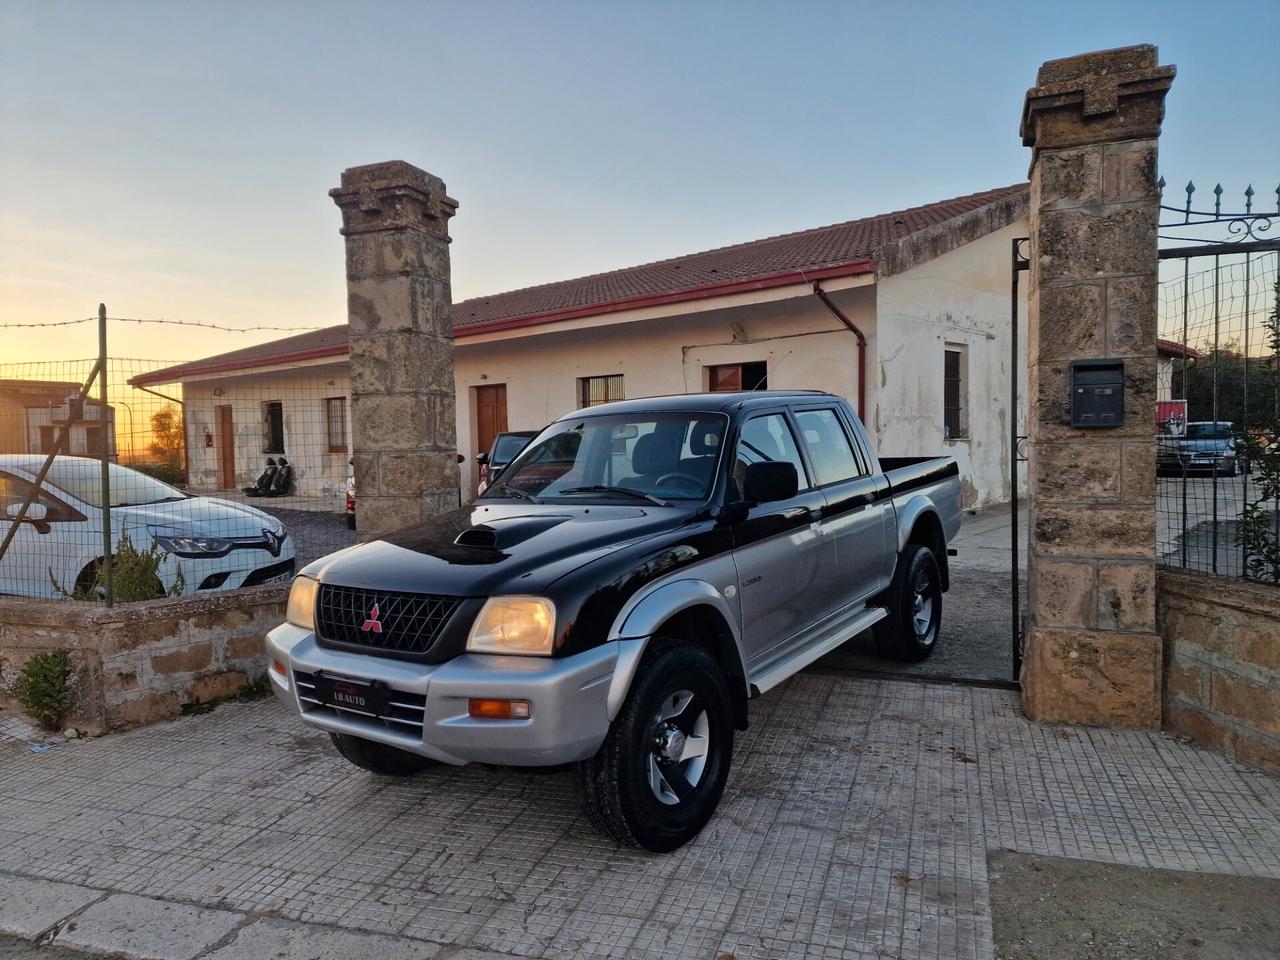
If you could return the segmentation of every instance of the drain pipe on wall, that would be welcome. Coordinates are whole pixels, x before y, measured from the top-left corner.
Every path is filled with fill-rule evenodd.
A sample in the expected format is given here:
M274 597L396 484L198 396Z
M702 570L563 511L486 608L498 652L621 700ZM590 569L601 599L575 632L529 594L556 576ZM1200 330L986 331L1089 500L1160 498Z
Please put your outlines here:
M858 395L857 410L858 416L866 422L865 402L866 394L865 384L866 372L866 353L867 343L865 335L831 299L822 289L819 281L812 281L812 287L814 293L834 316L849 330L856 336L858 344Z

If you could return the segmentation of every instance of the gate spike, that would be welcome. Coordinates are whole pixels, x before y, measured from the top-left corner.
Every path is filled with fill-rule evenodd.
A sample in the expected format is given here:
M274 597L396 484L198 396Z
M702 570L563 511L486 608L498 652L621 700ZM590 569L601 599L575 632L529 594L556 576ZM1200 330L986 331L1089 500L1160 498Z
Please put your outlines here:
M1254 195L1254 190L1250 182L1245 191L1246 203L1245 213L1251 213L1252 199Z
M1277 212L1280 213L1280 185L1278 185L1275 191L1277 199Z
M1185 189L1187 197L1186 202L1185 211L1184 211L1188 219L1191 210L1192 202L1192 196L1196 189L1193 181L1189 180Z
M1221 213L1221 197L1224 191L1220 183L1219 183L1214 187L1215 201L1215 218L1220 217Z

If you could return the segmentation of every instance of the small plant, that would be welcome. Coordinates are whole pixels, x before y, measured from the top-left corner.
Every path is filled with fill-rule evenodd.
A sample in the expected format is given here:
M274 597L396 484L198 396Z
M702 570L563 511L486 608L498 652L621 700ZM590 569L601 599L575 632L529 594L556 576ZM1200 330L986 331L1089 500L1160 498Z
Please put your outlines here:
M185 580L180 569L172 587L166 591L158 574L158 569L166 554L157 544L144 551L137 549L127 533L122 533L115 553L112 558L112 597L115 602L126 603L181 595L185 586ZM49 571L55 591L71 599L96 601L105 597L107 588L105 564L97 563L77 582L73 591L66 590Z
M1246 501L1239 516L1237 531L1237 544L1245 551L1245 575L1251 578L1280 585L1280 475L1280 417L1264 437L1246 433L1237 439L1239 452L1248 459L1254 472L1251 490L1255 495Z
M73 667L69 651L65 649L58 649L47 653L37 654L28 659L18 673L13 685L14 695L26 714L47 730L60 729L61 722L71 703Z

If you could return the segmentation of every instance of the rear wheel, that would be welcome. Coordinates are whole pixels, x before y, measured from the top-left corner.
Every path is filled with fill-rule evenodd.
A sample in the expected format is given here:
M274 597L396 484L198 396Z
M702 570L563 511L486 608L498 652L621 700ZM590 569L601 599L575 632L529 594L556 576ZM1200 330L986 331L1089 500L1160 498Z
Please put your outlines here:
M930 548L917 544L908 544L900 556L894 578L883 598L889 614L873 628L877 647L884 656L900 661L917 662L926 659L934 650L940 631L942 608L941 576L936 558Z
M398 748L346 734L330 733L331 739L339 754L356 766L374 773L386 776L403 777L418 773L433 765L434 761Z
M672 851L695 837L713 815L727 780L732 751L733 725L731 702L722 669L704 648L654 640L659 645L646 654L623 707L596 755L578 764L575 773L585 815L599 829L624 843L656 852Z

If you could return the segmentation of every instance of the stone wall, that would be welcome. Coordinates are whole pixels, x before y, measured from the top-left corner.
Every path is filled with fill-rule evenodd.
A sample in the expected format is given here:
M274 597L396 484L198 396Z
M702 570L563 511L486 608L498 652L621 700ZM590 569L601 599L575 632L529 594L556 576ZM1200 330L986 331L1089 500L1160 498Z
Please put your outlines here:
M284 620L288 587L276 585L205 595L122 605L111 609L72 602L56 603L7 598L0 602L0 659L7 678L33 655L62 648L71 650L76 669L74 705L64 724L95 735L178 717L184 705L209 701L237 693L267 670L264 634ZM11 695L0 687L0 707L17 709Z
M1164 726L1169 730L1223 751L1246 762L1280 773L1280 591L1275 587L1234 579L1160 570L1157 580L1157 604L1159 628L1164 640Z

